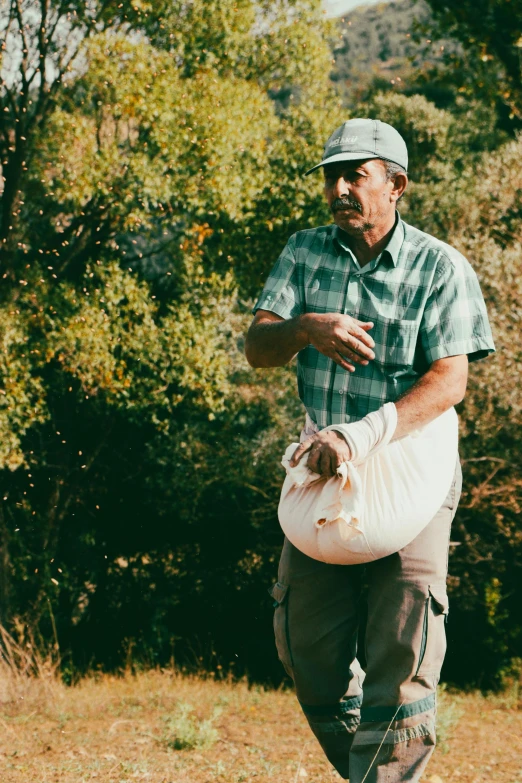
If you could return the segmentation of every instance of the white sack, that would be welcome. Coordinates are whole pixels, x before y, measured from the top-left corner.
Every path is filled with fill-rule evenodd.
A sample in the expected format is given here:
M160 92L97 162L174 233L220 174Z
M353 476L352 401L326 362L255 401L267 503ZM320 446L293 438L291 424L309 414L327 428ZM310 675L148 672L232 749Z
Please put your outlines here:
M395 404L389 403L360 422L332 426L325 429L342 432L363 460L344 463L339 469L337 476L327 480L306 468L306 453L295 468L290 468L289 461L299 444L293 442L286 450L282 463L287 470L279 505L279 521L285 534L294 546L312 558L332 564L355 564L367 562L392 554L410 543L422 530L439 510L449 491L454 474L458 450L458 421L456 411L452 408L424 427L399 440L390 442L396 429L397 417ZM307 418L308 428L300 435L302 440L314 433Z

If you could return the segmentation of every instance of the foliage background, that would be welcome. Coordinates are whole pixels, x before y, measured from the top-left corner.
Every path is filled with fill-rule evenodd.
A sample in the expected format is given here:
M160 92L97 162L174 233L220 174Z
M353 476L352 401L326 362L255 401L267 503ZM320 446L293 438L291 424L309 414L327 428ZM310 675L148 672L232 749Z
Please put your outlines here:
M283 677L273 649L268 587L274 579L281 540L276 511L281 475L279 456L301 421L292 368L252 371L243 359L242 344L253 301L290 233L329 221L318 180L302 180L301 171L320 154L328 132L348 116L374 115L397 126L409 143L412 181L401 211L406 220L458 247L471 260L481 280L495 334L497 355L472 367L468 394L460 410L466 487L455 523L450 563L452 618L445 678L462 685L494 686L514 675L522 656L521 569L521 402L518 387L522 309L521 222L522 163L520 69L522 6L520 0L473 3L404 0L357 10L343 20L326 22L319 0L209 0L59 1L1 0L2 57L0 147L2 171L0 337L0 619L11 631L26 626L61 649L65 676L90 667L117 668L129 659L154 664L169 660L276 683Z

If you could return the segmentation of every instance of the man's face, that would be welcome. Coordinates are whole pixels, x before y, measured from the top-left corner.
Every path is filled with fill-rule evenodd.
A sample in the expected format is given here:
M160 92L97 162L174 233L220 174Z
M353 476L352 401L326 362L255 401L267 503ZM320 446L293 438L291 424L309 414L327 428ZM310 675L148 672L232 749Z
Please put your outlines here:
M328 164L323 167L325 196L336 224L350 235L359 236L386 223L395 212L394 183L393 179L387 181L384 161L378 159L350 161Z

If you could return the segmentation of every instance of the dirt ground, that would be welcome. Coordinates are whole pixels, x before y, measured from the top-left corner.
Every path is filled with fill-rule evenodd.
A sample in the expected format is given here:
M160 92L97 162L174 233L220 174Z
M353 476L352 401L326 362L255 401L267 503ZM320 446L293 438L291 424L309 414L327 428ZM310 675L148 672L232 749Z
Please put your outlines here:
M51 675L37 679L0 677L1 724L0 755L0 783L110 783L149 781L153 783L240 783L244 781L291 783L328 783L340 779L323 757L290 691L271 691L207 679L184 677L170 671L149 671L136 676L87 678L74 687L66 687ZM490 696L442 692L440 698L440 742L423 780L427 783L522 783L522 711L516 695Z

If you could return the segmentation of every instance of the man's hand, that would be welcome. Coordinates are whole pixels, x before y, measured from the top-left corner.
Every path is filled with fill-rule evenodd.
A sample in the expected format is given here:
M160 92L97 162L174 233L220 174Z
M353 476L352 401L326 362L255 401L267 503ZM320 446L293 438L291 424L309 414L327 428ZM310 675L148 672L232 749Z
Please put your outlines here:
M349 447L341 434L334 431L329 431L318 433L300 444L294 453L290 462L291 467L295 467L304 454L309 452L307 467L311 470L327 478L333 477L342 463L351 459L351 455Z
M376 357L372 349L375 344L368 332L373 326L373 322L362 322L348 315L334 313L318 314L303 315L303 325L306 330L310 343L321 353L329 358L349 372L355 372L355 364L366 365Z
M286 320L272 312L260 309L256 314L246 337L245 348L247 359L252 367L267 367L282 366L292 359L302 349L311 344L318 350L349 372L355 372L355 364L366 365L374 356L373 350L374 342L367 332L373 327L373 323L360 321L348 315L333 313L320 314L308 313Z

